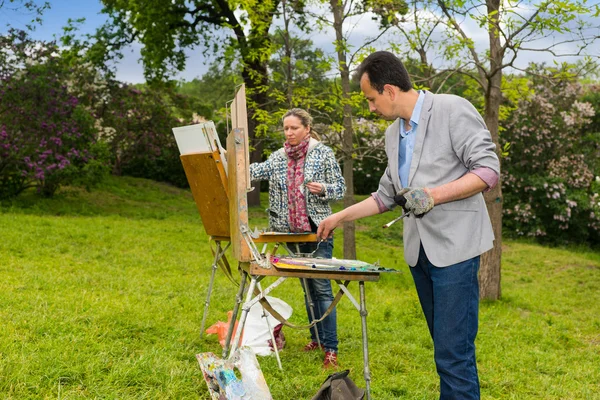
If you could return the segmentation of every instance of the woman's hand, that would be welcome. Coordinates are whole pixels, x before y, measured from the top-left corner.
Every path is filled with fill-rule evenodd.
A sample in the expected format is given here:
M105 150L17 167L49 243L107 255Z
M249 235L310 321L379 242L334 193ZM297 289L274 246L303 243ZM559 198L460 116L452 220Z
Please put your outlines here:
M321 195L324 193L324 189L325 189L323 184L316 182L307 182L309 183L305 183L306 188L312 193L316 195Z

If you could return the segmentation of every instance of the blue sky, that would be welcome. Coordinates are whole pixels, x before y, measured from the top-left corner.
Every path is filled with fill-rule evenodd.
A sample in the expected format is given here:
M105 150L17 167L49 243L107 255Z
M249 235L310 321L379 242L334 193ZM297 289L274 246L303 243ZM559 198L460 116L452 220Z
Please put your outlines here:
M61 35L62 27L66 26L69 19L85 18L86 22L80 29L82 33L92 33L106 20L106 16L101 13L102 7L100 0L48 0L52 7L44 13L42 26L38 27L33 34L34 39L50 40ZM136 83L144 81L142 64L139 60L141 45L135 43L124 53L124 57L117 66L117 79L126 82ZM188 58L186 69L178 74L175 78L189 80L201 76L208 68L206 62L212 61L203 59L200 48L187 51ZM351 30L350 43L354 43L357 47L364 42L367 37L378 31L376 23L368 16L363 16L360 20L354 21ZM11 3L5 2L4 7L0 9L0 33L8 23L17 28L23 28L31 20L31 16L23 13L17 13L7 10ZM320 47L327 53L334 55L333 36L332 32L316 32L304 37L306 39L311 39L316 47ZM551 55L537 52L528 54L524 53L519 55L519 62L523 67L529 62L534 60L538 62L543 61L550 63L554 60ZM595 45L588 52L593 55L600 56L600 40L597 40ZM487 34L477 36L474 33L473 37L476 43L481 40L484 48L487 41ZM542 40L551 41L556 39L550 35ZM38 0L39 4L44 0ZM397 33L395 39L398 40ZM597 25L600 26L600 20Z
M106 16L101 13L103 6L99 0L48 0L52 7L45 11L43 17L43 24L37 28L32 34L34 38L42 40L51 40L61 36L63 27L67 25L69 19L85 18L86 22L80 28L80 33L92 33L106 21ZM138 83L144 81L142 64L138 61L140 46L134 43L124 54L117 67L117 79L125 82ZM25 29L27 23L31 20L32 16L21 12L12 12L5 8L0 10L0 25L2 30L8 21L13 27ZM188 68L176 77L189 80L201 75L207 68L197 54L190 52L189 57ZM39 4L44 0L38 0Z

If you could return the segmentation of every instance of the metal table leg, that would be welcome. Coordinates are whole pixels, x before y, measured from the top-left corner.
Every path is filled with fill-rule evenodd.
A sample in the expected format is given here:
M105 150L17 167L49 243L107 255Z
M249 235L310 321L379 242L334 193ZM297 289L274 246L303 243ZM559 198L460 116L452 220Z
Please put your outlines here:
M271 340L278 364L280 370L283 370L280 357L279 352L275 338L274 334L274 330L271 327L271 325L268 318L267 312L264 307L263 308L261 304L262 312L262 316L265 320L268 329L270 334ZM260 292L262 293L262 289L260 283L258 283L258 287Z
M310 294L308 283L306 278L300 278L300 282L303 288L310 315L308 315L310 323L311 323L316 319L314 309L314 303ZM314 329L315 336L319 349L321 346L321 344L317 326L317 324L315 324L312 329Z
M363 350L364 372L364 377L366 384L366 390L367 400L371 400L370 391L370 383L371 379L369 365L368 345L367 326L367 317L368 313L366 309L365 286L363 281L359 281L360 301L360 311L362 326Z
M303 288L305 296L309 311L309 315L308 315L310 323L311 323L315 320L314 301L313 301L308 287L308 283L306 278L299 278L300 282ZM320 338L319 336L317 324L315 324L312 329L314 329L315 336L319 349L321 346ZM284 242L284 246L287 251L289 255L294 256L295 254ZM296 252L300 253L299 244L295 242Z

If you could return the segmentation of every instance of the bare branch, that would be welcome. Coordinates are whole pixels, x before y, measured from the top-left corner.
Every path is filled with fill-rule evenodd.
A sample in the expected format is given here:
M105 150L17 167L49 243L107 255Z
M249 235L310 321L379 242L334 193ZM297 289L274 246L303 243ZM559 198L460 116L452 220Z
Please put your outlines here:
M466 43L470 42L471 40L460 26L452 16L449 11L449 9L444 1L445 0L438 0L438 4L448 19L455 31L457 31ZM468 49L472 57L475 62L476 68L478 69L479 77L478 81L486 91L484 84L482 83L486 81L486 74L482 64L473 46L468 46Z
M536 19L539 14L543 11L545 11L545 8L540 7L522 24L520 28L516 30L506 38L506 41L504 47L503 45L503 49L506 49L513 41L516 36L522 32L533 23L533 20ZM533 35L533 31L529 33Z
M384 30L380 31L380 32L376 37L369 39L366 41L351 54L349 58L349 65L353 65L354 59L363 48L365 48L375 42L383 36L390 28L391 27L386 27Z

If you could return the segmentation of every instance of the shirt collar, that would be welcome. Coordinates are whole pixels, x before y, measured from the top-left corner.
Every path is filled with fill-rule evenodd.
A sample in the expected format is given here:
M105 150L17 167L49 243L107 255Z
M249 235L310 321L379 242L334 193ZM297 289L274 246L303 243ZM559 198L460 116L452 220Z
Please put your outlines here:
M425 91L421 90L419 92L419 96L416 103L411 116L410 120L410 124L413 131L418 124L423 104L424 103ZM404 121L405 120L401 119L400 128L400 132L403 137L407 134L404 129Z

